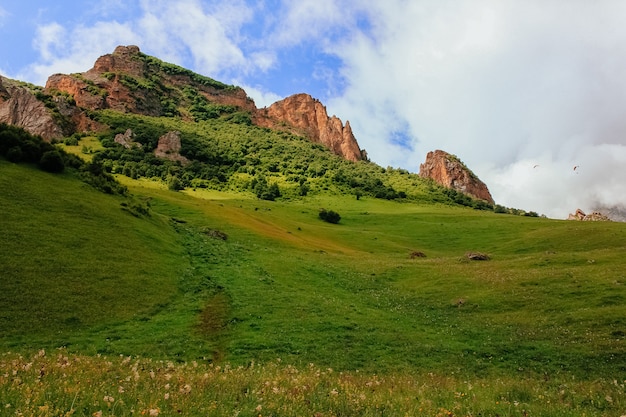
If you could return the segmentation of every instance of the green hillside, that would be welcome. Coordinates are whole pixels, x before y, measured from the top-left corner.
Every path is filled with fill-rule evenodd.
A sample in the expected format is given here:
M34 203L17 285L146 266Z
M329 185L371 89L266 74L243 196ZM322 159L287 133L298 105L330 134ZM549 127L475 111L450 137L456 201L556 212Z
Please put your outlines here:
M196 123L104 111L93 115L111 129L92 135L76 135L54 146L4 125L0 136L0 226L0 407L31 410L31 415L97 415L105 409L112 415L179 415L233 415L233 410L260 415L327 415L493 415L618 415L624 411L626 363L626 295L623 254L626 247L626 225L612 222L572 222L500 213L520 211L490 206L442 188L402 169L382 168L368 161L348 162L298 136L255 127L224 115ZM186 165L153 157L154 139L169 131L180 130ZM146 378L168 385L173 372L178 372L177 403L154 397L155 386L141 385ZM114 135L131 127L141 148L126 149L113 142ZM187 396L186 380L205 388L197 397ZM321 220L320 210L340 214L337 225ZM124 376L131 357L148 361L132 369L132 377ZM469 260L468 253L486 254L487 261ZM75 389L46 388L44 375L53 387L68 383ZM277 395L275 403L266 404L268 391Z
M626 371L623 256L626 232L623 223L581 223L501 215L450 206L415 204L346 196L316 196L295 201L268 202L243 194L198 190L175 193L156 182L123 180L138 200L149 201L150 215L136 217L127 212L125 198L102 194L68 174L55 175L2 161L0 169L3 220L0 262L3 266L0 330L4 336L0 342L7 349L65 346L78 352L135 354L184 360L202 359L243 363L253 360L268 361L277 357L294 364L316 363L342 369L385 371L414 368L485 374L505 372L571 373L579 376L617 374ZM321 207L337 210L343 216L338 226L320 221L317 214ZM470 261L464 256L469 250L489 254L490 261ZM419 251L426 257L410 256Z

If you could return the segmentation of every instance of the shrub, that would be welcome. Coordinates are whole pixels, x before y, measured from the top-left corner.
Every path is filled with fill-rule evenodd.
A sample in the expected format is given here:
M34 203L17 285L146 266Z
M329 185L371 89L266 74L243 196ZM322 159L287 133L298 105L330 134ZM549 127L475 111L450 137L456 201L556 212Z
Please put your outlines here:
M336 212L331 210L327 210L322 208L319 213L319 218L329 223L336 224L340 222L341 216Z
M172 191L178 191L184 189L184 187L180 179L176 176L170 176L168 179L167 183L168 185L168 189Z
M62 155L56 150L51 150L43 153L39 162L40 167L45 171L55 173L62 172L65 167L64 161Z
M11 162L16 163L22 161L23 156L23 152L19 146L14 146L9 149L6 154L6 158Z
M252 181L251 186L254 192L258 198L264 200L273 201L277 198L281 196L280 190L278 184L275 183L269 184L267 180L264 176L255 177Z

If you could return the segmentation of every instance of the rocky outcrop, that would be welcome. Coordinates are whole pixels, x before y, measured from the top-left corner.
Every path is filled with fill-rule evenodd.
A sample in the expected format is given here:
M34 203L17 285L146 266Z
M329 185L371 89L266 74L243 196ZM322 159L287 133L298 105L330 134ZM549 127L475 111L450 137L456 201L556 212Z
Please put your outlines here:
M180 132L176 131L172 131L167 133L159 138L157 147L154 152L156 157L166 159L173 161L178 161L185 165L190 161L180 154L181 146L181 139Z
M190 99L181 92L186 85L192 87L209 102L227 106L234 106L247 111L256 111L254 103L241 88L227 86L179 67L156 60L142 53L137 46L118 46L113 53L102 56L96 60L93 68L84 73L67 75L55 74L48 79L45 89L62 91L72 96L78 106L91 110L112 109L123 112L143 114L150 116L163 116L172 111L172 102L174 107Z
M297 134L301 134L316 143L322 144L337 154L348 160L358 161L364 158L348 121L344 126L340 119L335 116L329 117L325 106L318 100L307 94L296 94L273 104L268 108L260 109L255 121L258 125L276 129L285 129Z
M114 139L114 142L120 144L126 148L130 149L134 147L138 148L142 148L142 144L134 141L135 135L131 129L127 129L124 134L117 134Z
M585 214L581 209L577 209L574 214L570 213L567 220L586 221L611 221L611 219L599 212L593 212L590 214Z
M612 221L617 222L626 222L626 205L620 204L610 205L598 204L593 205L593 212L597 212L601 213L607 217Z
M441 150L435 150L427 154L426 161L420 165L420 169L419 176L427 178L431 178L437 183L445 187L450 188L463 193L473 198L483 200L488 202L494 205L494 201L486 185L461 161L455 156Z
M48 140L63 137L63 131L54 118L51 110L46 107L44 103L37 98L31 89L20 85L16 82L0 76L0 123L4 123L18 126L23 128L32 134L38 135Z

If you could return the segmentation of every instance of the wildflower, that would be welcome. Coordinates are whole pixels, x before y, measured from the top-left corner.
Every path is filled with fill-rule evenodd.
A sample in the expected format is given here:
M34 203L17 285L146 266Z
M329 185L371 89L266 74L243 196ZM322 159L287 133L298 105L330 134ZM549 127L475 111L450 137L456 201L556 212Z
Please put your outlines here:
M150 409L149 412L149 416L152 417L157 417L159 414L160 410L157 408L153 409Z
M92 415L95 417L102 417L103 415L103 414L102 410L101 410L94 412Z
M113 397L108 395L105 395L103 399L109 406L115 401Z
M254 409L258 412L260 412L262 409L262 405L260 404Z
M118 393L124 393L125 391L124 387L123 386L119 386L118 389Z
M150 372L149 374L151 379L154 379L155 377L155 373L154 371L150 371Z
M331 390L330 394L334 396L338 395L338 393L337 389L332 389L334 390Z
M164 399L167 400L170 398L170 394L169 393L165 393L164 395Z
M188 384L186 384L180 388L179 391L184 394L188 394L190 393L192 389L190 385Z

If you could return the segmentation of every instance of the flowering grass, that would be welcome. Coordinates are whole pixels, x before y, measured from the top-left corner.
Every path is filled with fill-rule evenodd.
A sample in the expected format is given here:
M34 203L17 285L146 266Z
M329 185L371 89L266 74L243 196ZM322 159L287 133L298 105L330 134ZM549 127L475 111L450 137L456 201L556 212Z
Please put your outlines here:
M622 415L626 409L625 380L597 380L593 381L499 378L495 379L461 378L431 373L412 373L376 374L357 372L340 372L310 364L301 368L283 364L279 359L269 363L235 367L194 362L177 363L126 356L87 356L70 354L62 348L51 352L42 350L30 355L7 353L0 355L0 410L1 415L30 416L218 416L504 416L591 416Z

